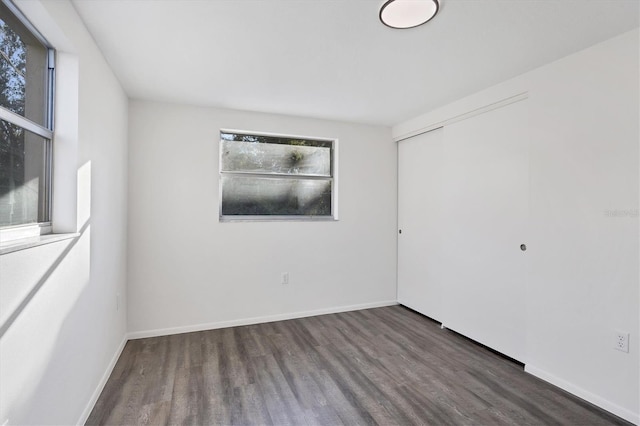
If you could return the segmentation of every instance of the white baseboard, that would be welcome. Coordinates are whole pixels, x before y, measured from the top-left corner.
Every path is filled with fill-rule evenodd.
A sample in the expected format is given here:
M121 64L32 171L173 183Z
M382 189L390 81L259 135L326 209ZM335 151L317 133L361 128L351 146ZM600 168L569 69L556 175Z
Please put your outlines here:
M248 325L285 320L350 311L396 305L399 303L395 300L384 301L353 305L290 313L248 318L185 326L132 332L127 335L129 339L136 339L169 335L208 330L238 326Z
M113 356L109 364L95 390L85 408L76 425L84 425L86 422L111 374L128 340L129 340L126 334Z
M640 414L619 406L603 398L562 379L555 376L543 370L529 364L525 364L525 372L530 374L554 385L597 406L614 414L636 425L640 425Z

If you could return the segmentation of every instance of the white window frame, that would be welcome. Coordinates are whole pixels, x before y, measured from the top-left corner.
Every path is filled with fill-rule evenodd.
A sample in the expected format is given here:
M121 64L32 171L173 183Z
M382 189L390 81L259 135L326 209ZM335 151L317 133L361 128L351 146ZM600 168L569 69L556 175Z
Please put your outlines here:
M338 139L313 136L306 136L281 133L274 133L245 130L221 128L218 134L225 133L231 133L255 136L298 139L327 142L331 143L331 176L329 179L325 178L317 178L324 180L330 180L331 184L331 215L322 216L302 215L223 215L222 210L222 191L223 187L222 182L222 177L235 175L250 176L262 178L291 178L316 179L307 175L293 176L241 172L243 173L224 172L222 168L222 138L218 136L218 142L219 146L218 153L219 187L218 195L219 219L220 222L258 222L281 221L338 221Z
M45 220L41 222L13 225L0 227L0 243L6 243L52 233L52 224L51 220L52 208L53 147L54 133L55 67L55 50L42 34L37 30L17 7L9 0L0 0L41 44L47 48L47 76L45 100L46 115L44 126L36 123L10 110L0 106L0 119L12 124L41 137L46 140L44 173L47 184L44 190L45 204Z

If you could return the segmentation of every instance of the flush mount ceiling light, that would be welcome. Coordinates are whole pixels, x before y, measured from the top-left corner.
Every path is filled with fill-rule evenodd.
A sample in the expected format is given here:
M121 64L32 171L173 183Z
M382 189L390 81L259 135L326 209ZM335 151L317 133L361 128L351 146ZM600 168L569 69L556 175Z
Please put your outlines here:
M439 4L438 0L387 0L380 9L379 17L382 23L392 28L400 29L404 29L416 27L425 23L432 19L437 13L439 9Z

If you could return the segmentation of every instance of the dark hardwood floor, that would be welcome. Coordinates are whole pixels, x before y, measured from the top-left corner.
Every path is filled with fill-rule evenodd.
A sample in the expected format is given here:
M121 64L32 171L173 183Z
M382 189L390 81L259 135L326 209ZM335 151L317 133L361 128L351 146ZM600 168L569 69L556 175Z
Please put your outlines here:
M368 424L391 425L430 424L521 425L592 425L628 423L523 372L522 367L450 331L440 329L439 324L401 306L395 306L285 321L129 341L86 424L303 425L345 425Z

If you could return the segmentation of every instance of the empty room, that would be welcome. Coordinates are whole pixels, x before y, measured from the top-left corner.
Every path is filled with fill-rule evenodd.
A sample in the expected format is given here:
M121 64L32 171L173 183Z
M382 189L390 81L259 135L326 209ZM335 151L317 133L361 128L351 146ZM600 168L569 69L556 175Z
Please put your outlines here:
M640 425L640 2L633 0L0 0L0 425L142 424L245 425Z

